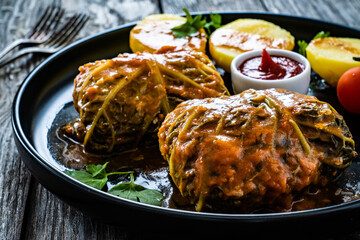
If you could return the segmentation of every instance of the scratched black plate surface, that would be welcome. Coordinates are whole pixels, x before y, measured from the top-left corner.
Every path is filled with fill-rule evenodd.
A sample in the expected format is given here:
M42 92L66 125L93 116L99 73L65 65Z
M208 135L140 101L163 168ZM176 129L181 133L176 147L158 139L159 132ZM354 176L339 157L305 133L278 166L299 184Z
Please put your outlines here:
M131 52L128 42L129 33L134 24L128 24L76 42L50 57L28 75L19 89L14 99L12 117L12 123L15 139L22 159L38 181L48 189L66 202L95 218L117 224L128 224L133 221L147 225L154 226L154 219L167 227L182 227L206 226L212 232L210 225L214 225L216 229L223 228L229 230L234 230L239 227L246 231L262 226L278 226L279 222L288 224L290 229L299 228L298 221L311 226L318 221L322 221L339 226L356 217L360 211L360 200L354 200L332 206L303 211L280 213L248 214L232 214L196 212L148 205L119 198L98 190L94 189L71 178L62 172L66 168L55 158L51 148L55 146L49 141L49 132L53 128L54 120L66 122L74 117L72 110L65 111L72 103L73 80L78 72L78 67L88 62L100 59L115 57L118 53ZM332 36L360 38L360 30L339 25L311 19L274 14L244 13L227 12L222 14L224 24L240 18L257 18L266 20L274 23L289 31L295 37L295 41L300 40L310 41L314 35L320 31L330 31ZM313 74L309 94L317 96L320 100L328 102L343 116L353 135L356 145L357 152L359 152L360 134L360 115L352 114L344 110L337 100L335 88L330 87L315 74ZM347 189L350 197L360 193L360 164L356 160L341 176L337 183ZM229 74L223 73L226 84L230 88L230 81Z

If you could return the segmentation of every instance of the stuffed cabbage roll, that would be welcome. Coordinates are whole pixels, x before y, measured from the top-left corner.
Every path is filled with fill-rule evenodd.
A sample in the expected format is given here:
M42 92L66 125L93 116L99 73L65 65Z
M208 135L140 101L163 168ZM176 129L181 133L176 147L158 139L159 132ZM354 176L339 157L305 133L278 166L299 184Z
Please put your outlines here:
M229 94L221 77L210 60L204 53L187 51L172 52L170 48L165 48L156 54L145 53L121 54L116 58L88 63L79 68L80 72L74 80L73 100L75 108L80 113L80 118L66 127L66 133L84 144L86 150L97 152L111 152L117 146L130 143L137 143L147 131L155 131L164 118L179 102L189 99L223 96Z
M269 206L283 203L284 209L290 209L292 194L299 191L312 184L316 184L325 179L326 169L330 169L331 176L339 169L347 167L356 155L354 140L342 116L337 113L330 105L314 97L279 89L257 90L250 89L238 95L187 101L180 104L167 116L159 130L158 134L161 153L168 162L171 177L183 196L187 198L196 206L196 210L201 211L205 205L213 209L229 209L229 207L238 207L244 209L254 209L260 206Z

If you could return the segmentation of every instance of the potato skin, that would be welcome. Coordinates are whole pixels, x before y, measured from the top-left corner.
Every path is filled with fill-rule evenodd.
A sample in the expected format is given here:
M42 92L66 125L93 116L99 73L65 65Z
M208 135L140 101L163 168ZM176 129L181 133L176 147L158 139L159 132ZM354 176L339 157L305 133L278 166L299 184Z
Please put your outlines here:
M175 15L167 14L157 14L151 15L145 18L132 29L130 33L130 37L129 41L130 47L133 52L142 52L146 51L150 53L153 53L165 46L170 47L174 47L178 50L185 49L190 49L198 51L205 53L205 51L207 40L205 34L205 32L202 28L197 34L183 38L176 38L171 31L172 27L178 26L186 22L186 18Z
M329 37L325 38L316 39L311 41L306 49L306 54L309 61L313 70L321 76L326 82L335 87L341 75L348 70L355 67L360 67L360 62L353 60L353 57L360 57L360 39L350 38L344 38Z
M226 71L230 72L230 65L233 58L242 53L250 50L267 48L274 49L281 49L292 50L294 46L294 37L289 32L270 22L258 19L238 19L218 29L211 34L209 42L209 50L212 57L218 65Z

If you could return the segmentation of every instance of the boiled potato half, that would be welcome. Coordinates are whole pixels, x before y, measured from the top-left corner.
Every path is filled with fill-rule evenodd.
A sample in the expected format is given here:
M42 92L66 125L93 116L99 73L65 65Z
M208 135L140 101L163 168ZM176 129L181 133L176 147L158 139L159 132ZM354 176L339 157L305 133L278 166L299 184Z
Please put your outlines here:
M212 57L216 63L226 71L230 72L231 61L238 55L251 50L268 48L271 49L281 49L292 50L294 46L294 37L289 32L270 22L258 19L238 19L218 29L211 34L209 42L209 49Z
M306 49L306 54L309 61L313 70L321 76L326 82L335 87L341 75L349 69L355 67L360 67L360 62L353 59L353 57L360 57L360 39L350 38L344 38L328 37L326 38L322 38L316 39L311 41Z
M205 33L203 29L198 32L199 33L194 35L181 38L175 38L171 30L173 27L178 26L186 22L186 18L174 15L168 14L157 14L153 15L150 15L144 19L131 30L130 35L130 47L133 52L140 52L147 51L153 53L158 50L162 47L167 46L174 47L177 49L193 49L197 51L205 52L206 44L207 41Z

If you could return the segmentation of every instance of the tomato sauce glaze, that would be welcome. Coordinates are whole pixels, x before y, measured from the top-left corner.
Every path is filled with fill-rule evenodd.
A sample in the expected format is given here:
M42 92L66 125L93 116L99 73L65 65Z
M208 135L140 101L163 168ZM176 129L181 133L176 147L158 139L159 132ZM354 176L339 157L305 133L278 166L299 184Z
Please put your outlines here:
M266 50L264 49L261 57L254 57L247 60L242 63L238 68L241 73L249 77L257 79L266 80L277 80L290 78L295 76L299 74L305 70L305 66L297 61L287 57L281 56L270 56Z

